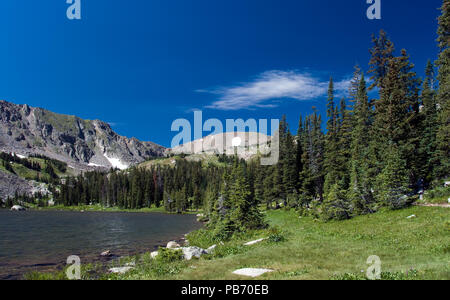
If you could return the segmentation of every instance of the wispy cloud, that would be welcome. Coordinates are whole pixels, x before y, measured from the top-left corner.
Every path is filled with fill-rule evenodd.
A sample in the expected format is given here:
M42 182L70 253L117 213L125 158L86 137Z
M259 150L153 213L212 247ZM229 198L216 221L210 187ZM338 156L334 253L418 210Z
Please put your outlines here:
M278 106L274 100L286 99L305 100L315 99L327 94L328 80L323 80L314 76L310 73L295 71L281 71L275 70L265 72L256 77L253 81L244 83L231 87L225 87L213 89L201 90L197 90L197 92L209 93L218 95L219 99L206 107L208 108L222 110L234 110L263 108L272 108ZM337 96L341 96L345 94L349 87L350 79L347 78L335 83L335 87Z

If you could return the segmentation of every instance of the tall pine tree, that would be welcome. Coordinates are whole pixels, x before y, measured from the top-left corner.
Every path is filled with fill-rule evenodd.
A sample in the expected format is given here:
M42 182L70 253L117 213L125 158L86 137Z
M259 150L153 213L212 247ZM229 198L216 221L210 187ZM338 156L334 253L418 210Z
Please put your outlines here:
M440 52L437 62L439 87L437 95L438 113L438 118L439 126L437 134L437 145L436 160L439 162L436 169L435 176L438 178L444 178L450 176L450 0L444 0L441 8L442 14L439 18L438 36L438 40Z

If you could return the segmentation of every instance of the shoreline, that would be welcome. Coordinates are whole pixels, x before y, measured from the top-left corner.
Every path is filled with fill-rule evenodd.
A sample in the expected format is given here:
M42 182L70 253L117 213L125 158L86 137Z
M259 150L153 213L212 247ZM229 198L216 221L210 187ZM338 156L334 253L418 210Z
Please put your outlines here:
M123 252L119 249L115 251L111 249L111 255L103 257L100 253L80 254L81 261L81 265L87 266L90 265L95 266L97 270L97 275L101 276L108 273L109 268L113 267L117 264L119 264L121 260L127 260L134 257L139 256L156 251L160 248L165 248L168 242L174 241L182 246L186 241L186 235L196 230L190 232L185 234L181 237L173 238L162 241L155 245L146 249L136 249L133 251L127 252ZM2 275L2 280L26 280L26 276L33 273L52 274L63 272L66 267L69 266L65 261L61 261L57 262L38 262L33 264L13 266L15 272L6 275ZM45 268L45 270L39 270L39 267ZM108 249L102 250L107 251Z
M54 205L56 206L40 207L25 207L27 211L64 211L85 213L88 212L102 212L115 213L113 212L122 213L158 213L170 215L194 215L202 213L202 210L194 211L187 211L179 213L175 212L167 212L164 207L157 207L137 209L125 209L117 207L105 207L98 205L71 206ZM5 210L10 210L7 208L1 208Z
M197 230L193 230L185 234L181 237L160 241L158 245L154 245L151 249L143 249L120 254L121 250L112 251L110 256L101 256L100 254L94 255L81 255L81 266L88 266L90 265L95 266L95 272L93 275L103 276L101 275L109 274L108 270L116 265L120 265L121 260L128 260L134 257L141 256L166 247L167 243L173 241L181 245L186 242L186 236ZM60 272L64 272L65 267L70 266L64 262L49 262L47 263L39 263L29 266L19 266L19 269L25 269L28 267L31 271L24 272L16 275L12 274L7 276L6 280L26 280L25 276L29 275L35 272L45 274L54 274ZM41 271L39 270L31 270L34 266L36 268L40 266L47 266L55 268Z
M156 251L160 248L164 248L170 241L174 241L183 246L186 241L186 235L199 229L203 228L203 223L193 218L194 223L202 227L197 228L185 233L175 233L153 243L147 245L134 247L134 249L130 249L126 247L110 248L100 248L87 252L82 252L75 254L81 258L81 265L94 267L96 275L101 276L108 273L108 269L119 264L124 260L132 260L137 257ZM2 266L7 271L0 276L2 280L26 280L26 277L35 273L46 274L53 274L62 273L68 265L63 258L54 260L50 259L38 260L39 259L30 260L26 263L8 263ZM160 210L135 210L131 211L127 210L104 210L87 210L82 213L139 213L167 215L178 215L173 213L170 214ZM81 213L82 208L87 207L66 207L66 209L60 209L60 207L55 207L50 209L38 209L34 208L28 209L24 212L68 212ZM100 256L104 251L110 251L110 256ZM184 215L193 217L193 212ZM5 211L11 211L8 209L1 209ZM65 254L60 257L65 257Z

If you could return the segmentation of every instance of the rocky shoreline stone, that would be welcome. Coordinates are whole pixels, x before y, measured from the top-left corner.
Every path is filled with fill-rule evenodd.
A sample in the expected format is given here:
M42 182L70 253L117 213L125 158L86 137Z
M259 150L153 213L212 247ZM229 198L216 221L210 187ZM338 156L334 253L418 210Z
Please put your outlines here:
M19 205L14 205L13 207L12 205L11 211L24 211L27 210L23 207Z

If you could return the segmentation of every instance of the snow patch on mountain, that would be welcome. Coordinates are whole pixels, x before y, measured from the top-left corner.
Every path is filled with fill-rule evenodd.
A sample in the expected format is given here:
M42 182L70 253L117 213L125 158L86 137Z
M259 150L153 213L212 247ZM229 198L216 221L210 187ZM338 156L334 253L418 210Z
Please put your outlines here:
M105 166L93 163L89 163L88 166L95 167L107 167Z
M16 156L21 159L23 159L27 158L27 156L21 155L13 152L12 154Z
M123 163L120 159L116 158L110 157L105 153L104 155L105 157L110 163L113 167L113 168L117 168L121 170L124 170L128 168L130 166L125 163Z

